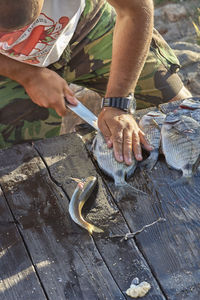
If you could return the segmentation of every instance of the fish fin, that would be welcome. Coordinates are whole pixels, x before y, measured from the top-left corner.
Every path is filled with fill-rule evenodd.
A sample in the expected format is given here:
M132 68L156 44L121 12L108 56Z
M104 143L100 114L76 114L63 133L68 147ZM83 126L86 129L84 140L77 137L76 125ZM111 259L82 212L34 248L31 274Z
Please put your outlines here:
M157 152L159 151L156 151L152 150L148 158L139 163L139 167L142 168L144 168L150 171L153 169L157 162L159 153Z
M123 198L127 196L133 196L140 193L144 195L148 195L146 193L141 190L138 189L127 183L123 184L117 184L116 187L116 191L117 197L116 199L118 202Z
M89 223L88 224L87 229L90 234L92 234L94 232L99 233L103 233L104 231L100 228L96 226Z
M170 182L170 186L173 188L179 187L184 185L188 185L193 186L194 184L194 182L193 177L188 177L182 176L182 177L174 181L172 181Z

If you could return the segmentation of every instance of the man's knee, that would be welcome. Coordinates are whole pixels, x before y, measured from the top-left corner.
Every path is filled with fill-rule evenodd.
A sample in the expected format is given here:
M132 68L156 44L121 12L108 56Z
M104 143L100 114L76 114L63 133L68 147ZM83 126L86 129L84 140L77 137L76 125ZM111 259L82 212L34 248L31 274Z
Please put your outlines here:
M173 101L182 100L186 98L192 97L192 95L188 89L184 86L182 88L176 96L169 100L170 102Z

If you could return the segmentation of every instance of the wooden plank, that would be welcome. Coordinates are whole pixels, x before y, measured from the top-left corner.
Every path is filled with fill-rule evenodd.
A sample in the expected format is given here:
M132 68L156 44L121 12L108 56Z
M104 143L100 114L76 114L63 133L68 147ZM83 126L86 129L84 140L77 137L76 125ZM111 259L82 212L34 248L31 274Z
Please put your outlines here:
M49 300L80 299L125 299L123 294L115 282L96 248L92 238L69 218L68 209L68 200L62 189L55 184L51 179L45 166L41 159L31 146L24 144L0 152L0 160L2 163L2 167L0 171L1 181L1 185L10 207L16 219L20 224L19 228L26 244ZM55 155L51 161L52 166L56 166L60 160L61 168L64 161L65 152L61 155ZM66 181L68 175L65 171ZM55 143L51 145L55 149Z
M47 299L45 295L38 279L37 275L30 259L27 252L22 239L18 231L13 218L8 208L6 201L2 192L0 187L0 300L14 300L18 299L25 300L29 299L32 300L36 299L41 300Z
M169 299L198 299L200 292L200 261L199 257L200 241L200 218L199 197L200 193L199 184L199 177L195 178L194 186L189 186L185 185L177 188L171 188L168 182L175 180L180 176L180 173L170 170L166 165L165 160L160 160L155 170L143 176L139 174L140 183L148 193L148 197L138 197L139 206L135 207L135 211L128 211L126 206L122 202L120 207L123 206L122 210L125 215L130 227L133 231L138 228L138 224L147 224L161 216L165 218L166 222L153 227L138 235L136 239L145 257L148 257L148 262L152 267L165 293Z
M200 214L199 199L200 195L199 176L195 176L193 185L186 185L173 188L169 183L176 180L181 176L180 172L168 168L165 161L164 157L160 154L159 161L154 169L150 172L137 169L133 177L128 181L131 185L146 192L147 196L140 194L134 196L128 199L124 198L118 204L119 209L123 214L132 232L139 230L145 225L149 224L161 217L166 219L166 222L158 223L139 234L135 238L136 243L152 270L160 284L162 290L168 299L180 300L185 299L198 299L200 294L200 261L199 256L200 250ZM116 189L112 180L104 176L106 183L114 198L116 194ZM171 104L163 106L163 112L167 112L171 111ZM141 110L140 115L143 115Z
M84 178L93 175L98 177L98 189L91 198L85 210L85 216L88 221L104 229L105 233L100 235L94 235L94 241L100 253L118 285L123 292L129 287L131 282L134 277L139 277L139 279L148 281L153 287L145 299L165 299L152 273L143 257L135 244L134 240L130 240L126 244L122 244L118 238L111 238L111 236L118 234L126 234L129 230L122 215L107 192L101 178L97 173L87 153L84 145L78 136L71 134L51 140L50 139L34 143L36 147L48 166L51 175L56 181L60 183L69 196L71 197L77 183L70 178ZM77 229L83 235L87 234L83 229Z

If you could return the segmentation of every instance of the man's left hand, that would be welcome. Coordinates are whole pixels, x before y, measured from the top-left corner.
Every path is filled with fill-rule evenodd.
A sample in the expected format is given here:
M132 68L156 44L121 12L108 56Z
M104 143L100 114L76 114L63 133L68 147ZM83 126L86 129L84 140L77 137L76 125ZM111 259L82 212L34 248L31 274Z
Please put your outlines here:
M153 149L146 140L145 135L138 126L134 118L131 114L126 113L116 108L106 107L100 113L98 117L98 126L104 137L108 147L109 148L113 147L115 157L118 162L124 162L129 166L132 162L132 152L134 152L135 158L139 161L143 159L142 156L141 144L143 144L144 148L149 151Z

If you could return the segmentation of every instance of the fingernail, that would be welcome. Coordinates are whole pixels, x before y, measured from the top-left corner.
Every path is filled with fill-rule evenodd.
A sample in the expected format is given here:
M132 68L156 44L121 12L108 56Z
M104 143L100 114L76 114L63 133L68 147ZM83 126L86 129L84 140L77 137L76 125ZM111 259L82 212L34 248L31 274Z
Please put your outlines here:
M112 145L112 143L109 139L107 142L107 146L110 148Z
M119 155L118 158L120 162L123 162L123 156L121 155Z
M72 103L77 104L78 103L75 97L68 95L67 98L68 100L74 102Z
M132 158L130 157L129 156L127 160L128 164L131 164L132 162Z
M138 154L137 156L136 154L136 159L138 160L142 160L142 155Z

